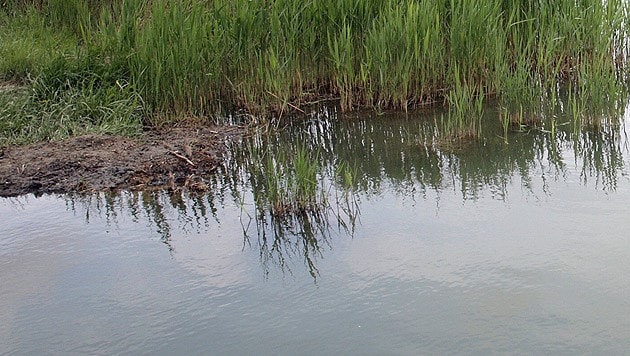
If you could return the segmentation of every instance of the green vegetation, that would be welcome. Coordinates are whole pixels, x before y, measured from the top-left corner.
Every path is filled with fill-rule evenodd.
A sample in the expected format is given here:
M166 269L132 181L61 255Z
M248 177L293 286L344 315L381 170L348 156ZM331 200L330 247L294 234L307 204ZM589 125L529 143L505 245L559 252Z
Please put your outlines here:
M262 159L255 157L251 160L250 174L255 182L253 185L262 188L257 190L255 199L261 215L269 212L274 218L284 218L288 216L311 212L317 212L327 207L325 190L319 187L317 178L318 170L318 158L310 155L304 147L297 147L293 155L287 157L285 153L272 154L268 152L264 153Z
M615 101L615 94L624 89L627 77L627 26L628 3L622 0L597 1L551 0L529 1L507 0L474 1L470 0L333 0L311 1L281 0L190 1L183 0L4 0L0 12L0 80L40 86L30 98L6 99L23 103L2 112L1 121L14 120L14 116L36 115L39 120L69 123L61 115L74 122L67 134L93 129L136 134L143 125L162 124L164 117L209 116L242 110L254 115L279 116L322 98L337 98L343 111L361 107L405 109L438 103L448 105L450 114L443 117L446 131L463 137L479 130L480 108L489 98L496 98L506 111L533 116L545 115L539 103L556 98L561 83L570 86L574 94L591 100ZM14 124L0 127L2 137L25 137ZM66 134L40 133L31 139L50 139ZM49 101L65 102L64 109L50 106ZM69 85L59 85L67 78Z
M138 92L129 82L127 63L109 56L105 47L94 44L82 44L79 37L67 26L53 27L43 15L32 11L16 15L0 12L0 147L12 144L20 144L44 140L57 140L70 136L91 133L105 133L123 135L136 135L142 131L144 104Z
M0 92L0 146L43 140L56 140L75 135L90 133L105 133L131 136L140 132L142 125L142 103L138 95L125 83L118 79L110 65L105 66L93 64L89 70L67 66L75 63L64 61L56 61L47 68L46 72L31 80L29 90L11 88Z

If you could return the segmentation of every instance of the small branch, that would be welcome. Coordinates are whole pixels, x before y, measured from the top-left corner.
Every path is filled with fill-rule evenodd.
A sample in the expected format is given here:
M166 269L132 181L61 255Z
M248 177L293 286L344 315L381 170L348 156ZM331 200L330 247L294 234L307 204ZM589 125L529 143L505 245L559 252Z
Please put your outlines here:
M179 152L175 151L170 151L168 152L179 158L183 160L190 165L194 167L196 166L193 162L186 157L180 154Z

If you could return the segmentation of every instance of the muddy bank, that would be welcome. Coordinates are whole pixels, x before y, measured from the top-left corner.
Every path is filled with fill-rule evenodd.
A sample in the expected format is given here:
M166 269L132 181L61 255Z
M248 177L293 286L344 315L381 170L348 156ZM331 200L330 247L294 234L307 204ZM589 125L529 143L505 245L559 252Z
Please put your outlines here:
M184 187L193 190L205 190L204 177L214 172L221 163L226 147L226 140L232 140L243 134L244 129L240 127L217 126L212 127L178 128L146 133L143 137L133 139L111 136L90 135L71 138L60 142L46 142L23 146L6 148L0 151L0 196L6 197L32 193L37 195L47 193L86 192L125 189L137 190L159 188L177 189Z

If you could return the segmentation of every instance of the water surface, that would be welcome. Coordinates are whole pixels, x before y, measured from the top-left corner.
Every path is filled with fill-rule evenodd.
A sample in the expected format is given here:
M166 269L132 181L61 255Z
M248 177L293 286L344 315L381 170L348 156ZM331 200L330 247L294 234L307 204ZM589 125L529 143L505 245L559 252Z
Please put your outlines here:
M377 114L342 116L332 111L323 111L276 134L265 135L234 144L225 168L211 182L212 190L204 196L153 192L66 196L30 196L0 200L1 231L0 238L0 353L13 354L367 354L470 353L623 353L630 348L630 243L628 153L624 116L620 124L574 130L569 124L552 133L547 126L502 137L502 131L485 130L484 137L461 147L428 144L434 119L421 114ZM297 144L317 153L319 186L328 194L329 207L319 214L275 219L258 202L261 186L260 172L250 172L253 151L274 157L284 151L289 158ZM343 162L359 173L350 186L343 186L335 168Z

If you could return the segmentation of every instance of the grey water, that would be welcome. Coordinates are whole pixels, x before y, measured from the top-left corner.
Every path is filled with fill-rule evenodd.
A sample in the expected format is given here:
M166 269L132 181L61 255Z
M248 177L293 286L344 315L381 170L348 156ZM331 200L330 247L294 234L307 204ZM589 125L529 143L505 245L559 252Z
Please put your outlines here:
M466 143L444 144L430 114L342 114L325 109L286 128L232 142L225 166L210 181L208 194L153 192L102 193L89 196L70 195L30 196L0 200L0 354L401 354L436 354L532 353L536 354L623 353L630 349L630 187L626 113L597 127L541 126L504 132L491 116L482 137ZM249 170L263 156L289 155L298 144L308 149L318 161L318 186L327 197L325 209L316 213L274 218L260 198L267 172ZM342 164L355 170L354 179L344 187L338 172Z

